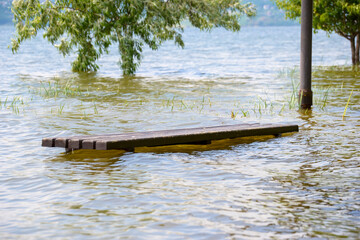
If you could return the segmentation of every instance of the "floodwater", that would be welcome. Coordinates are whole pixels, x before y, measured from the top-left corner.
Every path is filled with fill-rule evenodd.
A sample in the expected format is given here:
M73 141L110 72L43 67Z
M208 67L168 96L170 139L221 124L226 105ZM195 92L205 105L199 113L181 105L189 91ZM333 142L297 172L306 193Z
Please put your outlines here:
M117 65L118 57L115 46L111 53L100 60L99 73L79 74L71 72L70 62L74 57L63 58L50 45L40 38L25 43L16 56L8 48L13 30L11 26L0 26L0 165L0 233L2 239L296 239L334 239L339 238L360 239L360 139L360 72L350 68L350 46L348 41L333 34L329 39L323 31L314 36L314 106L312 111L299 111L294 95L298 82L299 44L300 27L244 27L240 33L230 33L220 29L207 34L188 27L184 34L186 49L179 49L172 43L167 43L157 52L145 50L142 64L136 77L123 78ZM100 134L234 124L243 122L294 123L300 125L300 132L287 134L277 139L270 136L218 141L208 146L179 146L136 149L134 153L119 151L77 151L66 154L63 149L41 148L41 139L45 137L91 134Z

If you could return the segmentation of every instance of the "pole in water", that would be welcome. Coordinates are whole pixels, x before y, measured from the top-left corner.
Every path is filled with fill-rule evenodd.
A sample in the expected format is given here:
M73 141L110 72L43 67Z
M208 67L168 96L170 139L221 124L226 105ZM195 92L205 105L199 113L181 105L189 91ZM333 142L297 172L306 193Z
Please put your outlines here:
M301 45L300 68L300 82L299 101L302 109L310 109L312 105L313 100L313 96L311 88L311 82L312 60L312 34L313 4L313 0L301 0Z

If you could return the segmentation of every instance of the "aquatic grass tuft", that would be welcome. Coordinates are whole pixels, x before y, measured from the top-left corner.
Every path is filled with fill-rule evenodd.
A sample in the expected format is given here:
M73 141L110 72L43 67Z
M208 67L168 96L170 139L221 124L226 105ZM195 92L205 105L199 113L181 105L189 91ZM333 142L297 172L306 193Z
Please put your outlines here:
M353 89L354 90L353 88L349 96L347 103L345 107L344 112L342 116L343 120L345 118L346 114L349 104L351 97L353 93Z
M11 99L8 97L7 96L3 102L0 98L0 110L4 109L5 110L11 109L14 114L20 114L20 109L24 110L25 107L28 106L28 101L23 98L24 97L19 96L15 96Z
M209 96L206 100L206 96L204 96L197 100L187 101L176 96L172 96L174 97L167 99L163 99L161 102L161 106L164 108L169 108L172 112L176 110L182 110L180 111L188 110L192 110L190 111L196 110L200 113L205 110L211 108L213 103L212 102Z
M88 119L88 115L86 113L84 109L83 114L81 118L83 120L84 120Z
M250 111L245 111L244 109L240 109L243 115L241 116L246 117L248 117L250 115L249 112Z
M281 108L278 114L279 115L281 115L285 108L285 103L284 103Z
M231 111L231 118L235 120L238 113L239 112Z
M58 115L62 115L64 107L65 107L65 103L61 104L60 105L58 111Z
M93 101L94 113L94 114L98 114L99 113L97 109L96 103L94 102Z
M324 109L327 104L328 100L329 91L330 87L328 87L327 90L326 89L324 96L323 94L322 105L320 106L322 110L323 109Z
M40 83L40 87L31 87L29 88L29 92L33 94L38 95L44 98L55 98L55 99L59 97L71 97L82 96L83 94L79 86L73 86L73 84L69 79L65 84L61 84L58 80L54 82L48 81L45 83L41 81Z

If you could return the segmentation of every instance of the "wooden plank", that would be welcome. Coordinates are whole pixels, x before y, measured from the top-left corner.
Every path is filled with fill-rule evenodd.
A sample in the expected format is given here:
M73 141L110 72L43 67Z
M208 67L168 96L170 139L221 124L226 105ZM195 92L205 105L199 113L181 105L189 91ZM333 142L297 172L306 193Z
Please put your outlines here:
M67 137L68 142L63 142L65 141L63 137L57 138L44 138L42 142L42 146L47 147L63 147L67 146L67 148L78 149L83 149L82 144L84 140L99 140L103 139L105 137L119 136L123 136L123 134L126 138L130 133L121 133L119 134L95 135L87 136L89 135ZM248 127L252 126L259 125L259 123L254 123L252 124L240 124L244 127ZM185 129L178 129L174 130L169 130L173 133L177 132L181 132ZM160 134L164 132L164 130L160 131L152 131L147 133L154 133L152 134L158 133ZM138 132L130 134L135 135L141 135L144 133L142 132ZM85 143L87 147L85 148L89 150L89 142L87 141ZM213 128L217 128L215 127L206 127L210 129Z
M103 137L104 135L86 135L82 136L75 136L67 137L66 139L68 140L67 143L65 142L63 137L57 138L43 138L42 142L42 146L45 147L62 147L66 145L68 145L69 148L76 149L81 149L80 145L83 140L88 139ZM104 136L112 136L123 135L124 133L120 134L109 134Z
M94 149L98 150L127 149L133 149L136 147L149 147L182 144L209 144L213 140L217 140L250 136L273 135L278 136L282 134L282 133L298 131L298 125L272 124L257 124L247 124L229 125L209 127L182 129L141 132L102 135L84 136L78 136L54 138L44 138L42 142L42 146L47 147L60 147L68 149Z
M269 135L273 135L281 133L295 131L295 126L264 125L250 127L245 128L242 126L226 126L210 128L184 129L179 132L172 131L160 132L144 133L137 135L131 135L128 137L113 137L96 140L95 145L96 149L100 150L121 149L131 147L141 147L145 146L149 147L170 145L191 143L192 142L198 142L210 140L216 140L249 136Z
M165 142L159 142L162 138L167 137L171 137L182 136L187 131L191 131L195 132L202 128L205 131L218 131L218 126L214 127L199 128L185 129L166 130L143 132L139 132L120 134L105 135L99 136L87 137L78 141L82 143L82 149L87 149L110 150L104 148L95 143L115 139L118 143L120 140L123 144L123 147L115 148L110 149L126 149L143 146L162 146L187 143L190 144L199 144L199 142L203 143L207 141L211 141L211 139L203 139L198 141L195 139L193 140L188 137L183 141L179 142L175 142L171 141L167 143L165 138ZM243 124L236 128L247 128L259 125L258 123L254 124ZM143 144L134 142L142 139L148 139ZM154 144L153 141L158 141L158 143ZM75 140L73 137L70 142ZM76 144L71 146L77 146ZM225 125L221 127L226 127Z

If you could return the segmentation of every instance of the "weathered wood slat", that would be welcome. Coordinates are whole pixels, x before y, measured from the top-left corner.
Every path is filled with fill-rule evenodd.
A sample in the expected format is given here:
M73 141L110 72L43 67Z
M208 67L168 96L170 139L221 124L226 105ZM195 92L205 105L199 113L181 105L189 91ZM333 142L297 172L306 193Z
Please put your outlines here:
M125 133L105 135L79 136L52 138L44 138L42 141L42 146L47 147L60 147L68 149L92 149L101 150L124 149L133 149L136 147L149 147L182 144L206 144L211 143L212 140L217 140L250 136L271 135L277 135L288 132L298 131L298 125L272 124L239 124L237 125L232 125L196 128L168 130L143 132Z

